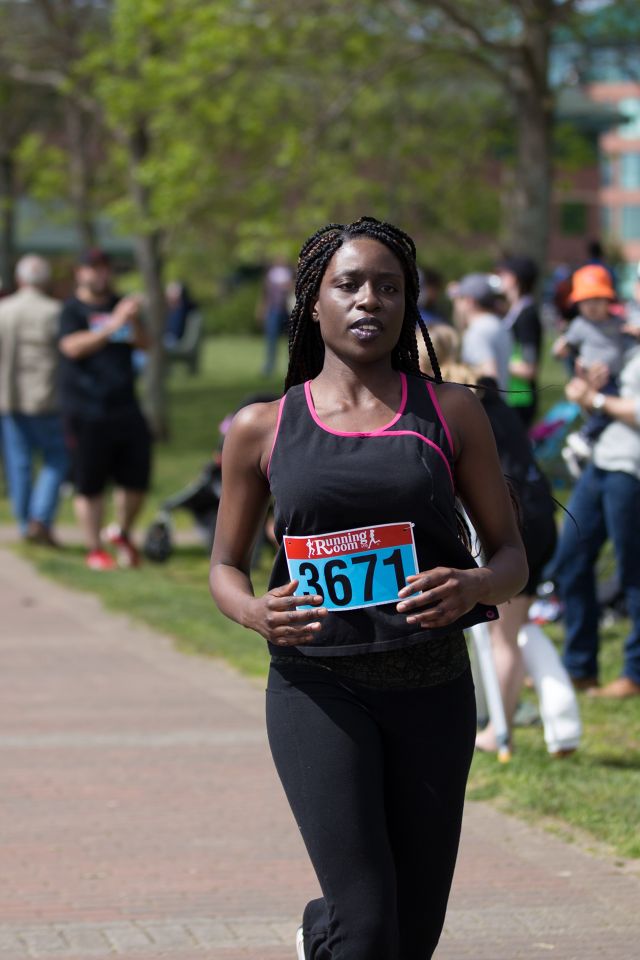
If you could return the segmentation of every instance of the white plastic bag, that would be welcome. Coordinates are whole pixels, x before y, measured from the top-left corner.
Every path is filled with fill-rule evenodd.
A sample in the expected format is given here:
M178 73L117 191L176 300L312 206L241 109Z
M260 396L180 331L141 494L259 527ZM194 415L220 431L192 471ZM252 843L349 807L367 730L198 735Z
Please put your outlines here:
M527 673L532 679L538 696L540 713L544 730L545 743L550 754L556 754L574 750L579 746L582 732L577 699L570 679L553 644L541 628L537 624L529 623L521 628L518 634L518 644L522 652Z

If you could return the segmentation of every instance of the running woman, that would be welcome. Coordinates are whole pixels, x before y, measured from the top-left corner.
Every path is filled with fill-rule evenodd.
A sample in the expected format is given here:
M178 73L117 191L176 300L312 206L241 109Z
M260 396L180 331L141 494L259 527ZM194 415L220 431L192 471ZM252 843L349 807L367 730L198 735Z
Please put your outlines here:
M282 401L245 407L235 418L224 445L222 495L212 556L211 590L223 613L266 638L272 658L267 689L267 727L274 761L324 894L306 906L296 948L302 960L425 960L433 955L441 933L458 849L465 787L476 734L475 699L462 628L497 616L496 606L521 591L528 577L525 556L487 417L471 390L442 382L437 359L419 314L415 243L392 225L366 217L347 225L329 224L301 247L289 339L289 366ZM274 499L278 549L267 594L255 597L249 574L251 550L271 494ZM479 569L462 540L456 499L460 498L480 537L487 563ZM429 351L435 377L420 374L415 330L418 324Z

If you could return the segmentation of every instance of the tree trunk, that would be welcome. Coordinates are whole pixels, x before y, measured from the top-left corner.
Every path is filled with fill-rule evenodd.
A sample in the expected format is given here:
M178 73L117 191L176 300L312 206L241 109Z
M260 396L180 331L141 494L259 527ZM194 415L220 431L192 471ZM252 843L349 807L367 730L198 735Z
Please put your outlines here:
M509 252L531 256L543 270L546 260L549 240L552 178L552 150L553 96L548 83L548 68L550 37L548 23L542 22L528 29L518 64L512 69L510 93L514 107L516 130L516 155L513 178L507 193L505 232L506 246Z
M15 163L11 154L7 152L0 157L0 283L2 290L7 291L13 287L13 274L15 262Z
M142 229L135 239L136 260L142 276L146 298L146 317L151 338L151 344L146 371L146 412L156 439L163 440L168 439L168 411L166 391L166 365L163 343L166 315L163 275L162 236L159 230L144 227L150 223L151 215L149 191L143 184L137 174L149 151L148 135L145 124L141 122L129 142L131 163L130 184L131 194Z
M88 118L73 99L68 98L64 102L64 112L66 132L69 151L70 177L70 195L75 214L75 219L82 247L86 249L95 245L96 235L91 196L92 168L89 155Z
M505 235L507 248L511 253L526 254L542 266L546 263L550 226L551 182L552 178L552 156L551 111L534 97L519 96L516 101L518 105L516 133L517 140L516 159L506 205Z

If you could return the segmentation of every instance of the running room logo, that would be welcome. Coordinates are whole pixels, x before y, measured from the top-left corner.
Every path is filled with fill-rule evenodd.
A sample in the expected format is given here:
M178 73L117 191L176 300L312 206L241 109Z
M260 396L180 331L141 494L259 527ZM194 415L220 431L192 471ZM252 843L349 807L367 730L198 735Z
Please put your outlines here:
M404 542L412 543L411 523L402 524L390 524L377 527L366 527L309 537L284 537L287 556L291 559L303 560L328 558L371 551Z

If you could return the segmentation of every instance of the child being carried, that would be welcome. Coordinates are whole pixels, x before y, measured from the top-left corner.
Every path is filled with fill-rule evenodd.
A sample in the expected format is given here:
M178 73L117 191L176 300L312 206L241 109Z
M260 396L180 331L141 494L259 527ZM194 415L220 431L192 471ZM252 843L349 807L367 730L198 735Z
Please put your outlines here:
M607 268L597 265L588 265L576 271L572 279L571 301L578 307L579 314L569 325L565 333L554 342L552 350L554 357L573 359L575 375L586 374L594 364L605 365L609 372L609 379L599 391L604 395L618 395L618 377L630 348L635 346L635 340L629 334L622 317L613 314L610 308L617 297ZM568 435L563 455L569 471L575 478L580 475L583 464L591 458L592 446L611 420L607 415L596 409L589 416L580 431Z

